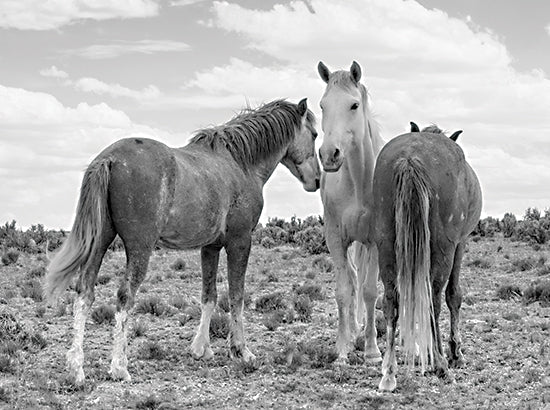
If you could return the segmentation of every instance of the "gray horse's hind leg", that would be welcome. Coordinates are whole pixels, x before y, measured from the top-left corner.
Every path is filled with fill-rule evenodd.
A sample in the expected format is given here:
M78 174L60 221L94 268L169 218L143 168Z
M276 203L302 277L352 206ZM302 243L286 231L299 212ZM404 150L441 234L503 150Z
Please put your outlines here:
M97 252L91 256L90 262L86 270L83 270L76 285L77 298L76 296L73 306L74 324L73 323L74 335L72 346L66 355L67 365L71 376L77 385L81 385L84 381L85 377L83 369L84 354L83 353L83 341L86 321L95 298L94 288L103 257L110 244L116 235L113 231L109 223L104 226L103 232Z
M445 359L442 344L441 333L439 323L439 318L441 310L441 296L443 288L449 279L451 272L455 251L455 247L440 242L436 245L437 249L432 250L431 268L432 288L432 299L435 323L431 323L434 331L434 347L433 351L434 357L434 369L438 377L451 380L452 378L448 370L448 365Z
M251 239L249 235L237 238L228 238L226 248L228 272L229 299L230 303L231 319L229 339L230 349L230 356L234 358L241 358L245 362L253 362L255 357L246 346L244 333L243 318L244 296L245 274L251 247Z
M460 268L465 246L465 242L460 242L455 251L453 266L446 289L446 302L450 312L450 335L449 346L450 350L448 360L450 367L461 367L464 363L464 358L461 351L461 337L459 331L459 313L462 301L462 293L459 281Z
M366 310L365 323L365 359L371 363L377 363L381 361L381 354L377 344L376 313L376 303L378 295L377 287L378 279L378 254L376 246L372 245L364 251L368 253L366 265L362 267L363 272L360 276L366 275L362 287L362 294L364 301Z
M146 274L149 261L153 249L153 245L138 244L124 239L127 259L127 265L124 277L117 292L117 311L115 315L115 326L113 334L113 346L112 359L109 373L114 380L119 380L130 381L131 377L127 369L127 338L129 311L134 305L136 293Z
M209 331L211 318L216 306L217 298L216 280L218 268L220 248L219 246L206 246L201 249L202 285L202 295L201 299L202 305L200 323L193 341L190 348L193 356L197 359L201 358L208 359L213 358L213 352L210 346Z

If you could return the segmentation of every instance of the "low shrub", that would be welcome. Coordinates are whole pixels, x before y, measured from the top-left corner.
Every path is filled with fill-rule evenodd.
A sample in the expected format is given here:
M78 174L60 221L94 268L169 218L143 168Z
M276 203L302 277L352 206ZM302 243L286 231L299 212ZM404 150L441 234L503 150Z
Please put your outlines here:
M169 312L169 308L161 299L161 298L155 295L150 295L140 300L137 304L135 310L137 313L146 314L151 314L155 316L161 316Z
M161 360L167 357L167 353L166 349L161 346L158 342L154 341L147 341L142 344L138 350L137 355L139 359L144 360Z
M2 263L6 266L8 266L16 263L20 255L20 252L16 250L12 249L11 249L9 250L8 250L4 253L3 254L1 258Z
M256 310L262 313L268 313L277 310L283 310L287 308L287 304L285 300L285 295L281 292L274 292L269 294L263 295L257 298L255 304Z
M524 290L523 295L524 302L528 304L539 301L545 306L550 305L550 280L545 280L547 281L535 282L532 283Z
M24 282L20 285L21 293L22 298L30 298L37 302L42 301L43 295L43 290L40 281L36 279L31 279L33 280L28 280Z
M173 270L180 271L185 271L187 264L185 260L180 257L176 259L170 266Z
M222 311L215 310L211 318L210 326L209 331L210 337L215 338L219 338L224 339L228 337L230 328L230 318L228 314Z
M317 269L321 271L321 272L328 273L333 271L334 267L332 260L327 256L325 255L321 255L323 256L319 256L315 257L312 263L312 266Z
M496 296L500 299L507 300L512 299L521 298L522 294L523 293L521 289L518 285L509 284L500 285L496 292Z
M294 309L297 315L298 320L304 322L308 322L311 320L311 316L313 311L313 306L310 297L306 294L300 294L295 297L294 302Z
M315 300L320 301L326 298L324 293L320 285L309 283L305 283L307 284L296 286L295 285L294 290L297 295L308 295L311 300Z
M104 323L109 323L109 324L113 322L115 317L115 312L116 310L114 306L110 305L103 304L94 309L91 314L91 317L94 322L100 325Z

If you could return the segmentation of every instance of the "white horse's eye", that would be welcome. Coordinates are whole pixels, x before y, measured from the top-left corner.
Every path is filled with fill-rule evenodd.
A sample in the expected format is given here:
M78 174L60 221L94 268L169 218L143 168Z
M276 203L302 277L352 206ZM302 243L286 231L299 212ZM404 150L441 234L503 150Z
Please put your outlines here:
M357 110L359 106L359 103L356 102L352 104L350 108L350 110Z

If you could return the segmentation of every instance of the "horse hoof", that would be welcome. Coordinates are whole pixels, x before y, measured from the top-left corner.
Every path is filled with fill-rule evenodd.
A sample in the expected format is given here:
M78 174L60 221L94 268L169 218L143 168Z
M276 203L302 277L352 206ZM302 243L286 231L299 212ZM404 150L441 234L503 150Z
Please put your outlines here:
M214 355L212 350L207 342L205 342L199 338L196 338L193 342L190 348L191 353L194 359L198 360L203 359L207 360L211 359Z
M69 372L71 373L71 376L74 381L75 386L79 387L83 385L85 380L85 375L82 368Z
M340 355L334 362L335 365L338 366L348 366L349 364L350 363L347 355Z
M384 376L381 380L378 388L381 391L393 392L395 390L396 386L396 380L395 376Z
M256 359L256 357L247 347L243 347L231 346L230 349L230 358L233 359L241 359L244 363L251 364L249 363L254 363Z
M374 364L376 364L382 362L382 358L380 354L376 355L376 354L371 355L367 354L365 354L364 359L365 359L365 363Z

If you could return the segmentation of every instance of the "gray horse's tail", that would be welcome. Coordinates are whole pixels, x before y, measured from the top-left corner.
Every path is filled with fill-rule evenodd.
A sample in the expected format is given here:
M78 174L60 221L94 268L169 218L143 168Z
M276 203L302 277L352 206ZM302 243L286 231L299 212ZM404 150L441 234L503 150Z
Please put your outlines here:
M421 162L417 157L399 159L396 163L394 170L395 194L395 210L397 282L399 293L399 320L400 336L409 366L414 366L416 353L418 354L423 373L429 363L433 363L433 314L432 291L430 268L430 231L429 227L430 191L429 179Z
M58 252L50 262L43 285L44 295L50 301L56 299L68 286L72 278L80 271L85 271L89 265L91 258L95 253L99 244L104 224L108 217L108 209L107 200L110 175L110 159L94 160L86 170L83 180L75 219L71 233Z

